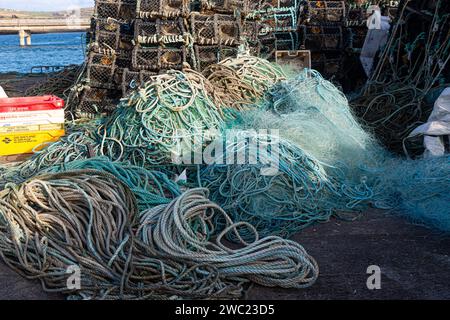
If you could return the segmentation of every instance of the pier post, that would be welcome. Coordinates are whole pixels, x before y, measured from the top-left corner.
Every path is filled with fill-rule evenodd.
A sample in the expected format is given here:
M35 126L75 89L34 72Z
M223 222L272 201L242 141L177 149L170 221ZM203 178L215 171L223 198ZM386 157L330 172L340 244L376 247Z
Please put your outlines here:
M29 30L21 29L19 31L19 36L20 46L30 46L31 44L31 33Z

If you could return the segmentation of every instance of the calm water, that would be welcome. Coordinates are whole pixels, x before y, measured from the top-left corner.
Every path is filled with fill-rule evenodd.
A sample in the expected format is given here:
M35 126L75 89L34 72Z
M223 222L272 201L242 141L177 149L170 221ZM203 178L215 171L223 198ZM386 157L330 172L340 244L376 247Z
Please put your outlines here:
M85 33L55 33L53 34L33 34L31 39L32 46L23 48L19 46L19 39L18 35L0 35L0 73L8 72L12 71L25 73L30 72L31 67L39 65L47 65L64 66L72 64L81 64L84 59L84 54L83 41L85 41Z

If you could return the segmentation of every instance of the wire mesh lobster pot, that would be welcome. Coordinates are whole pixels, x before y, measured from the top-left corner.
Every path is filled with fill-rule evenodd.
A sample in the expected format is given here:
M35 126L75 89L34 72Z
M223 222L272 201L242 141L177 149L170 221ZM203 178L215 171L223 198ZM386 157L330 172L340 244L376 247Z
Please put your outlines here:
M130 91L135 89L139 86L140 78L140 72L138 71L132 71L127 68L123 70L122 77L122 83L121 87L122 89L122 93L124 96Z
M158 71L162 70L171 69L182 70L183 65L186 61L186 49L183 47L179 48L153 47L154 48L137 46L133 51L132 58L132 65L134 69L143 70Z
M232 46L239 45L239 41L241 32L241 28L240 19L239 19L232 15L224 15L220 14L210 15L193 14L191 17L191 28L195 43L201 45L213 45L222 44L228 46Z
M114 86L113 82L114 78L114 74L116 66L116 56L92 52L89 56L87 68L86 79L91 87L108 88L113 88Z
M367 10L361 7L351 7L353 8L349 8L346 10L346 14L345 25L348 27L354 27L365 26L366 24L367 18L368 20Z
M237 56L238 50L236 47L221 45L205 46L195 45L194 47L195 55L194 60L192 64L199 73L212 64L216 64L225 59L228 58Z
M276 42L275 45L277 51L293 51L298 49L299 45L299 38L298 33L294 32L289 32L287 33L275 33Z
M340 71L342 60L342 56L340 52L328 52L326 53L316 52L312 54L312 68L318 71L327 77L330 77L338 74Z
M159 17L164 18L187 17L190 13L190 0L137 0L137 17L143 19L154 19Z
M307 49L313 51L338 50L341 50L343 47L343 36L342 27L338 26L307 26L303 28L305 29L304 37L304 41L303 46Z
M90 117L92 118L100 114L111 113L115 109L120 98L120 91L96 88L88 88L83 91L82 96L78 105L75 111L78 117Z
M296 31L297 27L297 11L293 9L295 8L291 8L287 10L282 12L272 12L264 14L261 19L261 23L263 26L262 33L277 32L291 32Z
M124 69L123 73L122 74L122 91L123 95L125 95L129 93L129 92L138 88L144 84L152 80L152 76L153 77L158 74L155 72L148 71L144 70L138 71L132 71L128 69Z
M120 31L119 29L114 32L101 31L97 31L95 34L95 41L98 46L99 51L100 50L111 50L113 51L118 49L120 41Z
M101 19L114 18L119 18L121 4L121 0L97 0L95 3L95 7L94 14L97 18Z
M116 67L121 68L131 68L132 64L132 50L119 50L121 51L117 51L116 56L116 62L115 60Z
M344 23L346 16L346 7L344 1L308 1L307 10L307 20L309 24L314 25L319 24L317 25L329 24Z
M182 18L177 18L173 20L158 19L155 21L151 21L137 20L135 24L135 39L137 43L144 45L152 45L162 43L167 44L184 43L185 41L184 36L186 32Z
M249 0L200 0L201 6L201 12L208 12L229 13L233 13L237 11L243 14L249 13L252 8L251 2L256 2Z

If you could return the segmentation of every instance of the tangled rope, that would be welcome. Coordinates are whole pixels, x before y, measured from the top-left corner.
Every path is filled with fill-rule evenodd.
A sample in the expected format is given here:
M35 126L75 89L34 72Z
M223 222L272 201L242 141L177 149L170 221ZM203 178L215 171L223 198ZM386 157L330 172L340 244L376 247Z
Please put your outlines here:
M236 58L229 58L207 68L203 73L216 89L218 94L223 102L225 107L241 110L245 110L259 101L270 87L282 80L286 79L286 76L278 65L273 64L264 59L251 56L239 56Z
M42 172L54 173L86 169L90 169L109 173L113 175L123 183L128 186L136 197L138 206L140 210L144 210L150 208L163 204L167 204L175 198L182 195L178 185L174 182L165 174L159 171L150 170L140 167L123 163L111 162L107 157L101 157L82 160L78 160L51 167Z
M7 182L20 183L34 176L40 172L53 166L78 160L91 158L101 155L99 140L95 133L100 122L96 121L90 121L92 122L72 123L66 123L66 135L57 142L49 144L45 144L37 146L34 151L35 153L30 159L16 166L0 166L0 187L4 186Z
M260 136L249 133L250 140L230 141L224 141L226 147L221 155L216 160L214 165L201 166L191 175L190 180L193 185L208 188L211 192L211 199L216 202L232 215L234 220L250 222L262 235L278 235L287 237L317 222L327 222L333 214L338 216L341 211L350 213L354 216L372 200L372 191L363 179L353 183L346 180L343 172L335 167L333 176L327 174L327 166L288 141L274 137L264 138L262 142ZM246 158L237 162L229 163L224 162L222 158L229 159L239 159L242 155L256 155L255 159ZM268 148L269 152L260 151L261 142L265 144L275 142L277 150ZM241 236L246 239L253 237L252 233Z
M263 285L290 288L302 288L312 285L318 276L317 263L296 243L275 237L260 240L252 226L245 223L233 222L222 209L207 199L207 191L203 189L190 190L169 204L144 211L139 219L135 197L129 188L111 174L94 170L79 170L55 174L48 174L37 177L20 186L10 185L0 193L0 255L11 268L28 278L41 280L44 290L76 295L92 299L107 299L183 298L207 298L238 297L242 295L243 285L251 281ZM228 248L222 241L227 232L239 236L239 228L253 230L254 241L250 243L242 241L242 249ZM72 266L80 268L80 288L67 288L67 269ZM217 217L224 219L226 228L220 231L211 223Z
M133 163L142 165L151 164L160 165L170 161L180 139L198 136L207 130L218 131L223 125L223 115L213 93L213 89L207 80L202 75L191 70L183 72L177 71L170 71L166 74L155 76L142 89L137 91L126 100L106 121L99 131L103 138L101 150L103 154L114 160L129 160Z

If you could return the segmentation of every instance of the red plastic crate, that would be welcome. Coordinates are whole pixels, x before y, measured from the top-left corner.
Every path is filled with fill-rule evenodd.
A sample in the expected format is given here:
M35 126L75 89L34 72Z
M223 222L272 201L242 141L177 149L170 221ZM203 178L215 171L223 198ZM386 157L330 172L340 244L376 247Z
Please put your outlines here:
M53 110L60 109L64 108L65 102L60 98L53 96L48 95L46 96L30 97L8 98L0 98L0 112L23 112L32 111Z

